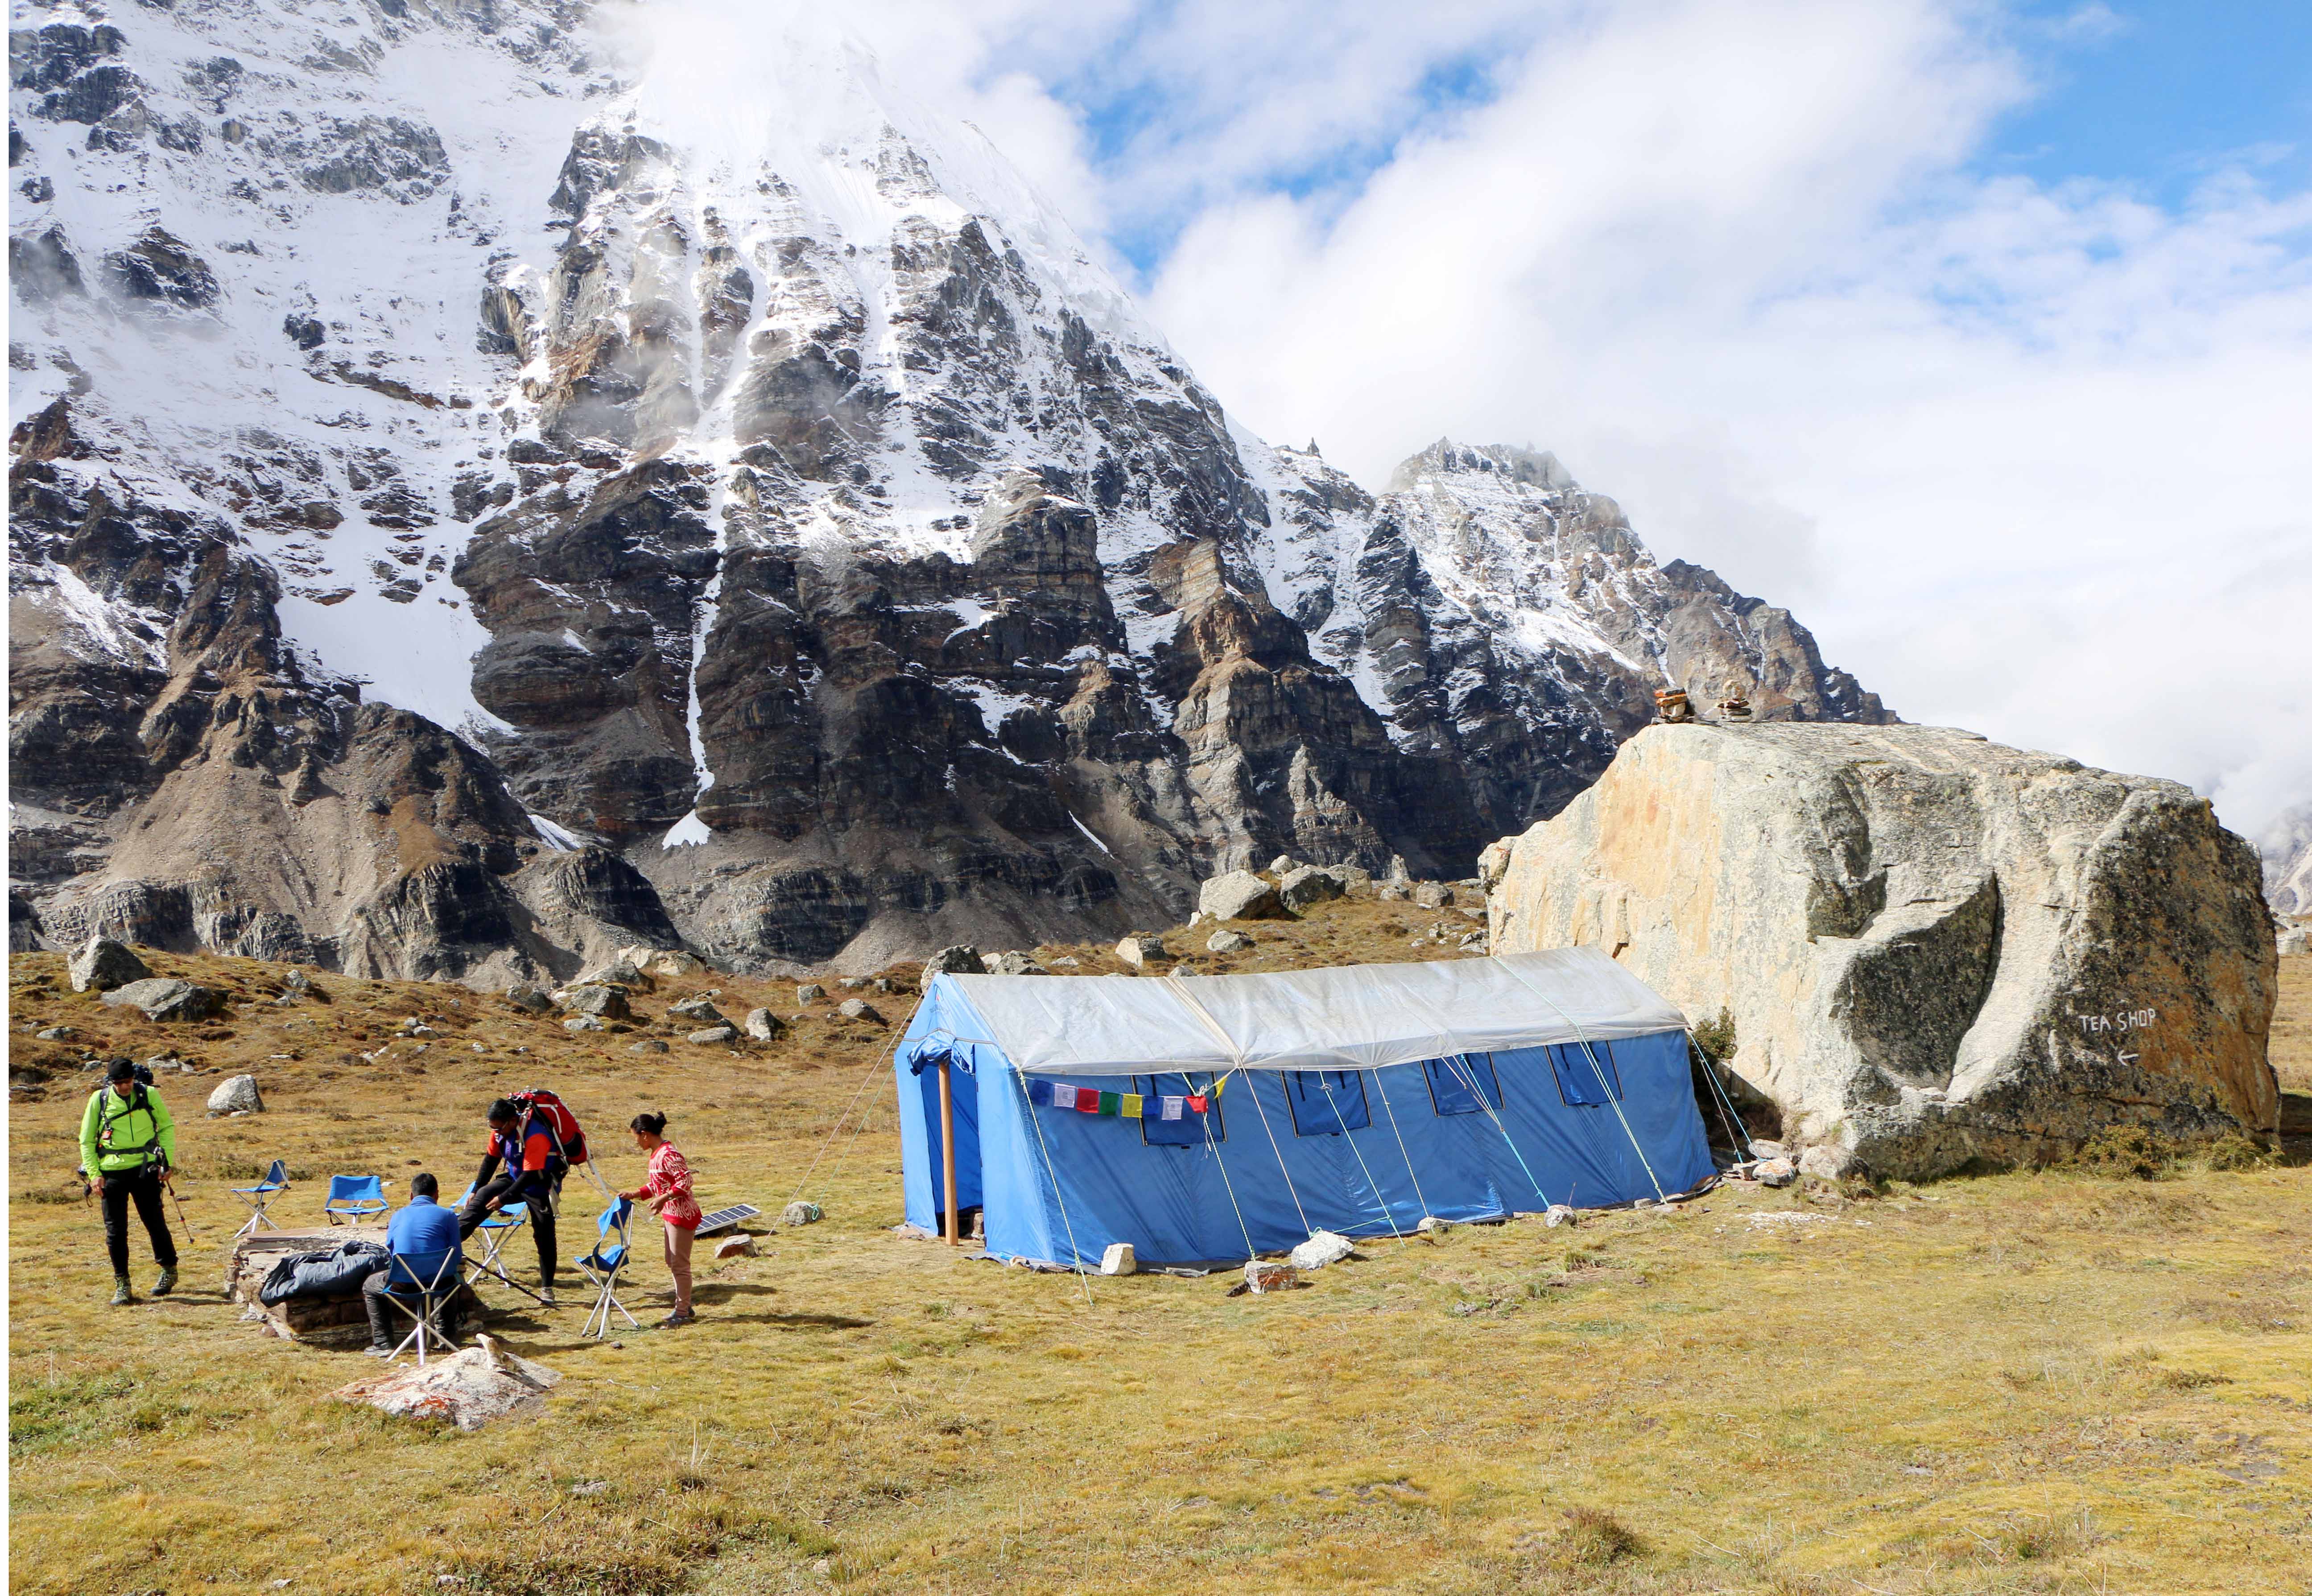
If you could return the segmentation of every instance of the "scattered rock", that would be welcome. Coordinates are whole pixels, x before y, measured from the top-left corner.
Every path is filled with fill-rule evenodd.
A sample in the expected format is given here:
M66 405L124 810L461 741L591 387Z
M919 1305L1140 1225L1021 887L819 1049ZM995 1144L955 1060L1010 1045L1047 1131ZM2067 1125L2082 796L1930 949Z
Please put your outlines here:
M808 1005L824 998L827 994L824 987L815 983L800 985L797 990L797 1000L800 1004Z
M888 1023L877 1010L862 999L851 998L843 1003L836 1011L843 1019L854 1021L863 1021L880 1025Z
M1782 1158L1762 1160L1754 1169L1753 1174L1760 1183L1769 1187L1780 1188L1790 1186L1797 1177L1796 1168L1789 1160Z
M990 973L1011 976L1044 976L1049 973L1028 953L1020 951L1006 951L996 956L990 965Z
M1236 871L1205 881L1200 888L1199 908L1219 920L1250 920L1289 917L1276 888L1258 875L1248 871Z
M1401 902L1409 900L1412 893L1406 884L1397 881L1386 881L1375 889L1375 897L1378 901L1391 902Z
M631 1044L626 1050L631 1054L641 1055L666 1054L670 1050L663 1040L647 1038Z
M686 1039L689 1043L702 1046L722 1045L735 1040L739 1034L736 1029L726 1023L708 1027L688 1033Z
M740 1234L725 1238L716 1244L714 1255L718 1260L739 1257L750 1257L758 1255L754 1236Z
M1302 912L1318 903L1340 898L1344 891L1343 882L1328 871L1304 866L1293 870L1283 877L1277 894L1286 908L1297 913Z
M475 1346L417 1365L404 1366L350 1383L335 1393L340 1400L376 1407L390 1416L447 1422L468 1433L500 1418L532 1415L542 1408L546 1392L562 1378L557 1372L512 1354L500 1351L491 1336L477 1335Z
M1191 978L1198 976L1200 972L1193 963L1183 961L1173 966L1169 974L1175 978Z
M1317 1270L1349 1258L1353 1253L1353 1245L1348 1239L1328 1231L1319 1230L1291 1250L1289 1260L1292 1267L1300 1270Z
M1779 1141L1760 1138L1751 1140L1749 1144L1750 1150L1756 1158L1763 1160L1779 1159L1787 1156L1784 1144Z
M76 993L109 991L151 978L149 968L125 944L104 937L92 937L70 960L68 969L71 989Z
M1438 909L1449 907L1454 903L1454 893L1451 888L1441 882L1424 881L1413 888L1413 900L1417 907L1426 909Z
M224 1010L223 994L179 978L148 978L133 981L105 993L101 1001L108 1004L136 1007L149 1020L159 1022L195 1022L214 1017Z
M1149 961L1165 957L1166 951L1160 938L1135 934L1121 939L1116 946L1115 952L1119 960L1136 970L1144 969Z
M986 974L985 965L977 949L968 945L958 945L941 949L925 962L924 972L926 978L934 974Z
M782 1211L781 1223L790 1226L800 1226L816 1223L824 1217L824 1211L819 1205L806 1201L797 1200L788 1204Z
M2276 937L2276 952L2281 956L2294 956L2305 954L2312 944L2312 929L2301 926L2294 926L2281 931Z
M1451 1222L1433 1215L1426 1215L1415 1225L1415 1233L1434 1236L1445 1233L1453 1228Z
M68 1039L75 1034L71 1027L56 1026L39 1030L36 1034L37 1039L54 1041Z
M1550 1204L1545 1211L1545 1223L1551 1228L1564 1226L1578 1226L1577 1212L1566 1204Z
M1850 1154L1842 1149L1828 1145L1817 1145L1805 1149L1798 1162L1797 1168L1800 1174L1828 1180L1838 1180L1852 1171L1854 1162Z
M627 1019L631 1013L626 992L617 987L597 984L584 984L568 987L556 995L562 1008L574 1014L606 1019Z
M549 1012L553 1006L552 1001L543 993L531 987L517 986L508 989L504 995L508 1002L518 1008L535 1014Z
M1210 952L1216 954L1227 954L1249 951L1255 944L1254 939L1242 933L1230 930L1221 930L1208 939L1205 945Z
M565 1018L562 1022L565 1030L575 1032L588 1032L601 1031L606 1029L604 1022L594 1015L582 1013Z
M758 1007L749 1011L745 1019L745 1032L751 1038L760 1040L771 1040L784 1035L787 1028L768 1008Z
M1104 1251L1099 1271L1102 1276L1128 1276L1137 1273L1136 1258L1134 1245L1128 1242L1117 1242L1108 1245Z
M670 1004L667 1011L670 1016L705 1024L725 1024L725 1017L703 995Z
M1049 961L1054 968L1075 969L1080 968L1081 960L1074 956L1057 956Z
M1244 1265L1244 1286L1255 1294L1262 1294L1292 1287L1299 1283L1299 1271L1290 1263L1255 1259Z
M651 975L662 978L676 978L697 973L705 968L702 960L688 952L679 950L668 950L656 952L644 967Z
M256 1078L250 1074L240 1074L229 1078L218 1085L207 1098L206 1109L210 1115L221 1116L235 1113L263 1112L265 1108Z

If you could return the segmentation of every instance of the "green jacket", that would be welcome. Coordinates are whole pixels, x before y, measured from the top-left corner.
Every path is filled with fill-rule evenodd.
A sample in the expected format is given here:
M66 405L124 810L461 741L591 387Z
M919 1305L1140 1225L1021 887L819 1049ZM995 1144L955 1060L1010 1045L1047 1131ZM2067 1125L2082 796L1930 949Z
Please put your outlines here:
M128 1097L118 1096L110 1086L101 1088L88 1100L79 1133L82 1166L92 1175L137 1169L145 1162L148 1149L156 1145L171 1168L176 1163L173 1120L163 1102L151 1087L131 1083Z

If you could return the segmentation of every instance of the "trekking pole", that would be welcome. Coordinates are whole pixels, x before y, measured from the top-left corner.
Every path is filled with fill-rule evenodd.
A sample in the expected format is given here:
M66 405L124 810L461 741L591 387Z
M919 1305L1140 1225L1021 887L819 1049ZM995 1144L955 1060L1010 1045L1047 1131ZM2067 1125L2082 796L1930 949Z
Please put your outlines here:
M182 1207L180 1197L175 1193L172 1181L165 1177L173 1175L173 1167L164 1160L161 1163L162 1184L169 1195L187 1235L188 1244L195 1244L195 1233Z

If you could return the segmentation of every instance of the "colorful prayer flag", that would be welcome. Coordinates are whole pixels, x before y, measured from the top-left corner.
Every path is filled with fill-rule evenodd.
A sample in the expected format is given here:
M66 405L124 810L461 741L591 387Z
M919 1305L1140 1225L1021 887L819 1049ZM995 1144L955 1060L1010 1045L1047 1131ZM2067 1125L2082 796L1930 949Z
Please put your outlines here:
M1096 1114L1099 1112L1099 1093L1090 1088L1076 1088L1073 1107L1080 1112Z
M1117 1116L1120 1110L1122 1094L1112 1092L1101 1092L1097 1094L1097 1112L1102 1116L1110 1117Z
M1192 1112L1202 1114L1208 1111L1208 1097L1204 1094L1191 1094L1185 1099L1187 1109Z
M1139 1118L1143 1117L1143 1096L1134 1093L1122 1093L1120 1112L1123 1117Z
M1165 1121L1178 1121L1182 1118L1186 1098L1179 1095L1162 1095L1160 1101L1160 1118Z

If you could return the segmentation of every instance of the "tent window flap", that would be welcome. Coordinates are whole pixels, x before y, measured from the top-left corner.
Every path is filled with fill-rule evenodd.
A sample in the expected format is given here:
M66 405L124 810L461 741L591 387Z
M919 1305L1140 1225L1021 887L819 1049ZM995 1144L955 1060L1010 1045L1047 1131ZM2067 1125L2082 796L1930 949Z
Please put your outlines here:
M1477 1113L1488 1108L1499 1111L1502 1095L1490 1054L1464 1054L1424 1061L1422 1066L1436 1114L1440 1117Z
M1570 1107L1601 1107L1622 1097L1621 1085L1609 1043L1600 1041L1585 1044L1552 1044L1547 1049L1563 1102Z
M1371 1125L1362 1072L1355 1071L1292 1071L1285 1074L1286 1093L1297 1135L1303 1137L1340 1134Z

